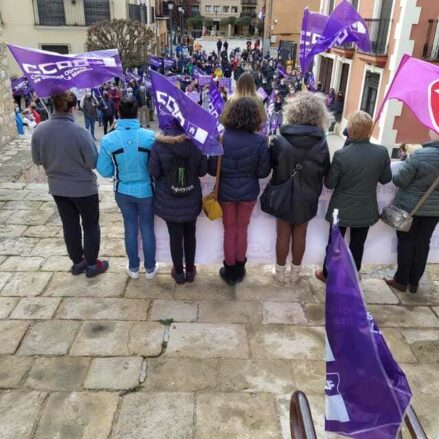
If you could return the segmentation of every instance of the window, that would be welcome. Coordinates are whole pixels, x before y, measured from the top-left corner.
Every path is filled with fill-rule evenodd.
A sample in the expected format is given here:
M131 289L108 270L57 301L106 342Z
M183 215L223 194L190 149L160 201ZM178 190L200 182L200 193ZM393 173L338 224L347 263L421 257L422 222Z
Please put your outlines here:
M84 4L85 24L88 26L93 25L99 22L103 21L110 20L110 13L109 0L83 0Z
M229 13L230 9L230 7L228 6L223 6L223 13Z
M255 15L256 13L256 8L251 6L243 6L242 9L242 13L244 13L251 17Z
M66 24L65 17L64 4L64 0L37 0L38 21L36 19L36 23L40 25L57 26L61 26Z
M191 8L192 15L200 15L200 6L198 5L192 5Z
M231 6L231 13L236 13L234 14L238 13L238 7L236 6Z
M205 12L208 13L212 13L212 6L210 5L206 5L205 8Z
M68 45L60 44L41 44L40 46L42 50L44 50L54 52L61 54L67 54L69 53L69 49Z
M364 87L361 105L361 110L367 112L372 118L374 115L375 108L378 92L378 88L379 84L380 76L379 74L368 71L366 74Z
M129 9L129 19L132 20L141 22L141 12L140 10L141 6L139 5L134 4L130 4L128 5Z
M331 14L334 9L334 0L329 0L328 3L328 15Z

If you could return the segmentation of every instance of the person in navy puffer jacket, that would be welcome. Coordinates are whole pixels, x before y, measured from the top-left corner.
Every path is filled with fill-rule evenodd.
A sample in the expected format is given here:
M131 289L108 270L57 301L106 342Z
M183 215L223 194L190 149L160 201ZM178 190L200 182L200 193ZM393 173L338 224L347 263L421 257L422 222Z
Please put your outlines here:
M220 271L220 275L230 286L243 280L245 274L245 270L247 247L247 232L251 215L260 192L259 179L267 177L271 171L271 167L267 142L266 138L257 133L263 122L259 106L255 99L244 97L235 100L226 106L220 120L225 128L223 139L224 154L223 158L218 198L223 210L224 240L224 266ZM209 173L215 176L217 158L212 156L209 160Z

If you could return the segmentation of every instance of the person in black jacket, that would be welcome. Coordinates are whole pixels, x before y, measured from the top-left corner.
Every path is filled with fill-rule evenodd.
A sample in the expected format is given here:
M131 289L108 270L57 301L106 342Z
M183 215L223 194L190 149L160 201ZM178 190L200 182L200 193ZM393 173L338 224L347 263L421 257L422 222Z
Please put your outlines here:
M249 97L243 97L232 100L225 108L220 120L226 129L223 135L223 142L224 152L218 198L223 209L224 241L224 266L220 271L220 276L231 286L243 279L245 275L245 270L247 247L247 232L251 215L260 191L259 179L267 177L271 169L266 138L256 134L263 122L259 104L256 99ZM217 158L212 156L209 160L209 173L215 176Z
M285 109L286 124L281 127L280 134L274 137L270 144L270 155L273 172L271 184L276 185L285 183L295 172L293 205L289 213L277 218L276 263L275 270L277 282L284 284L286 280L286 261L289 253L291 240L292 263L291 268L291 282L296 282L300 276L303 256L305 251L307 224L316 215L318 207L318 200L322 190L324 176L328 173L330 165L330 157L325 132L330 122L331 116L325 105L323 98L317 94L306 92L300 92L287 105Z
M196 274L195 260L196 242L196 222L202 207L202 195L199 177L204 176L207 172L207 159L188 138L185 142L174 144L167 144L156 141L152 149L148 167L149 173L155 180L155 191L154 206L155 214L166 221L170 238L171 255L173 263L172 276L178 285L187 282L193 282ZM192 181L194 188L191 192L184 196L177 197L172 194L169 181L169 175L172 171L175 157L182 158L185 167L192 176ZM178 136L184 133L176 121L163 130L165 135ZM183 264L183 256L185 260L185 271Z

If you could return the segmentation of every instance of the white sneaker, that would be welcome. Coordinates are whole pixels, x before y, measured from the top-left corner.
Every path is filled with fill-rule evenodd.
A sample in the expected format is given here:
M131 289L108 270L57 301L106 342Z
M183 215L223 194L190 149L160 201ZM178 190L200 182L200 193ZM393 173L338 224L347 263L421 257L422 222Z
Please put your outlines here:
M129 266L129 262L128 261L126 269L128 274L131 279L138 279L139 277L139 271L134 271L130 270Z
M147 280L151 280L155 278L159 270L159 265L157 262L156 264L153 271L150 273L146 272L145 275L145 276Z
M291 264L291 268L290 279L291 283L297 283L300 279L302 272L302 265L294 265L292 262Z
M275 277L278 283L282 285L284 285L286 282L286 266L282 266L277 264L275 264Z

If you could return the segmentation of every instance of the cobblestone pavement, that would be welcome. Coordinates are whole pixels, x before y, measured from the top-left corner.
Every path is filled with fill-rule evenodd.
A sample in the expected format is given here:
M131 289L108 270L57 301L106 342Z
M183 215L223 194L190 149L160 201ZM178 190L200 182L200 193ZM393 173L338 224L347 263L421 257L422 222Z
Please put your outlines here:
M288 438L288 405L291 392L300 388L309 396L319 438L323 438L324 338L324 287L312 277L313 267L306 267L306 275L297 286L278 287L273 280L270 267L250 265L247 279L235 288L227 288L219 278L215 266L202 267L194 285L177 287L170 278L170 267L165 265L155 281L129 280L124 272L125 260L121 217L115 205L110 185L101 187L102 255L110 260L110 272L93 280L70 275L59 219L45 184L2 182L0 188L0 439L52 438L135 439L229 439ZM397 360L408 375L414 394L414 405L430 438L439 438L439 294L439 266L430 265L418 295L395 294L380 279L392 267L370 266L365 268L362 282L369 308L378 321ZM25 141L19 141L4 149L1 175L28 146Z

